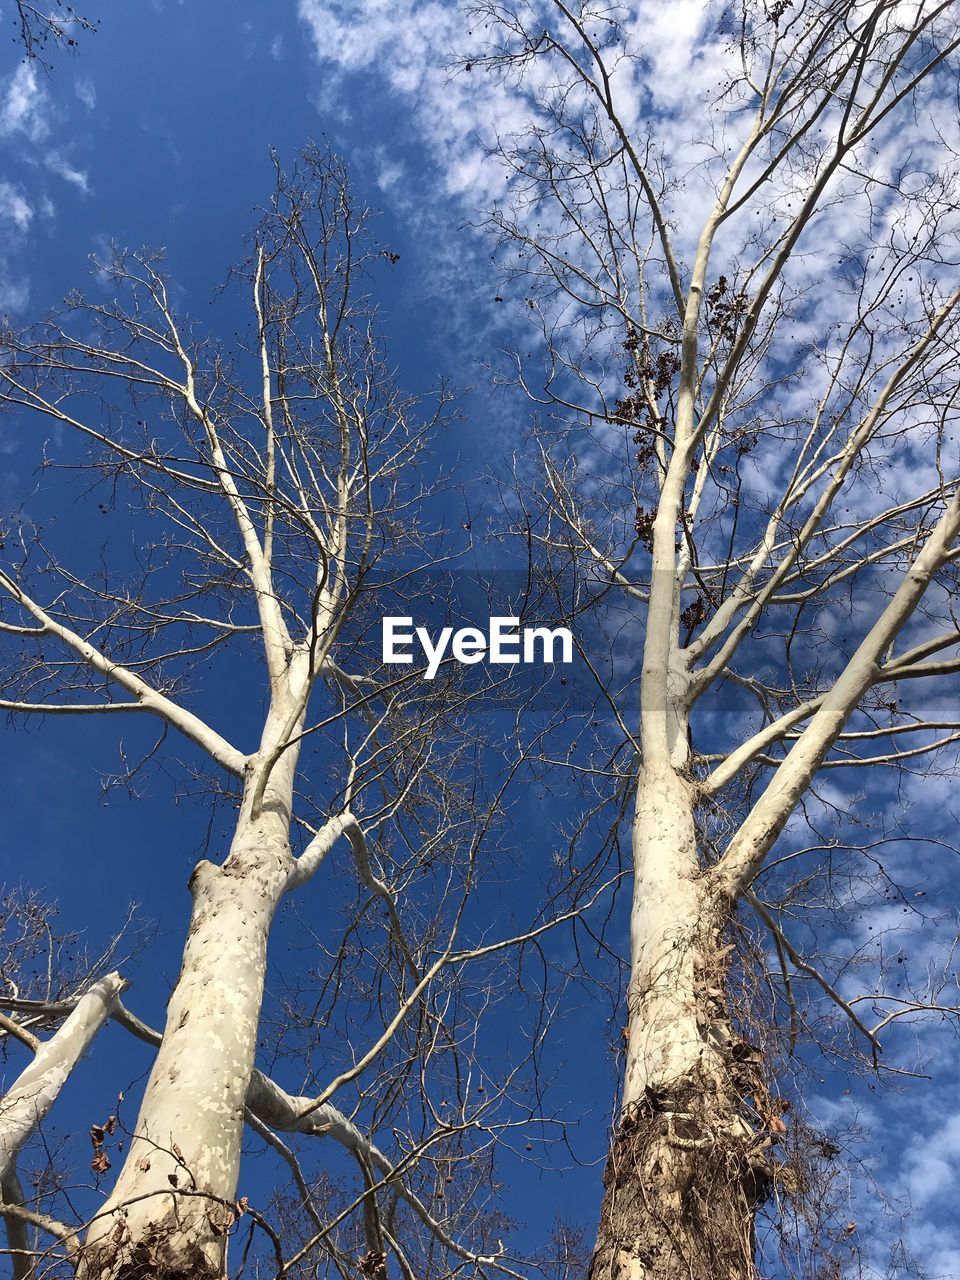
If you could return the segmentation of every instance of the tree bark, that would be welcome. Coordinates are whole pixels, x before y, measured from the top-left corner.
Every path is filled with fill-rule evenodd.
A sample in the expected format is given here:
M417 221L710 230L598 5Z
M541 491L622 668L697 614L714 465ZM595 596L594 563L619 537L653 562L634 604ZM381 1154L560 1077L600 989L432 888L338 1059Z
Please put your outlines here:
M732 1033L725 1000L724 909L702 876L697 857L691 784L669 764L645 766L639 778L633 832L635 871L631 930L632 958L623 1103L604 1177L605 1192L591 1274L592 1280L754 1280L754 1217L769 1185L755 1127L743 1118L743 1101L760 1091L755 1054Z
M79 1275L85 1280L142 1280L159 1275L174 1280L224 1274L226 1233L237 1188L247 1088L253 1068L264 983L267 941L272 919L294 865L288 842L285 816L266 806L257 821L241 820L228 858L221 867L201 860L190 879L193 909L179 980L169 1002L164 1036L151 1072L129 1153L110 1198L89 1228Z

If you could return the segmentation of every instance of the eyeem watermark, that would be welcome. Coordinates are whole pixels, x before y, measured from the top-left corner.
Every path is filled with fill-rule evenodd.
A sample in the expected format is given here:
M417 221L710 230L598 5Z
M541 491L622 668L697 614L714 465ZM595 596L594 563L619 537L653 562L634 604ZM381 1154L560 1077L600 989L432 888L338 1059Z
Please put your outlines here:
M503 616L491 617L486 631L472 625L458 629L443 626L435 640L424 626L414 628L412 617L383 617L382 624L382 659L385 664L413 665L414 661L414 646L417 642L426 660L424 679L433 680L447 655L458 663L471 665L482 662L493 664L552 664L556 662L567 664L573 662L573 636L566 627L551 628L538 626L521 628L519 617Z

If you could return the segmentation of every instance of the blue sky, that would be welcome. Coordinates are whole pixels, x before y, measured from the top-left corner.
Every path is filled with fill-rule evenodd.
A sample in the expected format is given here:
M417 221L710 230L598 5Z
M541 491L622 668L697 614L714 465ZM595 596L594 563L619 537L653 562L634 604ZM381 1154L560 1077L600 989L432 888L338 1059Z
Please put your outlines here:
M384 211L378 235L400 258L375 281L384 331L403 386L422 391L445 375L464 391L463 421L445 441L439 458L456 475L446 514L458 526L467 502L479 535L496 514L484 476L519 447L526 411L521 403L491 389L485 367L511 333L487 243L464 223L500 192L500 177L475 137L480 126L507 129L521 118L509 99L447 76L445 56L461 39L455 8L444 3L255 5L249 2L155 3L105 6L99 33L83 37L76 57L57 57L52 72L21 64L11 43L0 70L0 309L25 323L85 280L88 257L110 245L164 247L183 309L229 327L229 303L212 301L272 185L271 146L286 160L310 137L345 154L361 196ZM130 1007L157 1026L165 994L175 979L187 908L186 879L205 836L205 814L192 803L177 804L171 780L151 777L141 798L101 797L101 776L117 767L117 734L111 722L68 720L0 731L0 764L6 784L0 847L0 883L29 886L59 901L64 930L82 930L92 950L103 945L133 898L152 934L130 964ZM849 1084L831 1070L810 1075L811 1103L823 1119L841 1126L856 1119L868 1129L867 1160L886 1189L917 1206L908 1237L934 1277L960 1277L960 1240L950 1198L960 1167L960 1115L950 1087L960 1063L951 1032L934 1029L921 1050L936 1080L905 1084L901 1095ZM584 1118L572 1145L581 1164L558 1154L546 1171L506 1161L504 1206L527 1224L519 1237L525 1248L543 1241L557 1209L588 1225L600 1200L600 1168L613 1087L606 1009L575 998L555 1043L553 1060L577 1085L560 1099L567 1116ZM150 1057L112 1027L75 1079L49 1127L84 1158L87 1126L112 1111L119 1088L132 1098ZM0 421L0 512L14 508L33 487L60 483L35 471L36 450L6 436ZM97 554L105 535L75 489L42 489L37 502L59 512L60 528L79 554ZM650 13L650 40L666 76L682 73L682 58L662 8ZM527 829L559 810L543 794L520 819ZM282 920L275 947L280 975L297 928ZM679 32L696 26L696 6L685 1L673 10ZM929 963L937 952L920 928L908 938ZM149 740L149 730L130 729L127 749ZM303 910L321 913L324 905L307 894ZM520 901L524 892L520 875L506 889ZM943 791L944 827L951 826L949 791ZM944 900L952 878L937 872ZM506 1037L506 1026L493 1022L492 1038ZM862 916L853 931L877 927ZM229 702L229 689L208 693Z

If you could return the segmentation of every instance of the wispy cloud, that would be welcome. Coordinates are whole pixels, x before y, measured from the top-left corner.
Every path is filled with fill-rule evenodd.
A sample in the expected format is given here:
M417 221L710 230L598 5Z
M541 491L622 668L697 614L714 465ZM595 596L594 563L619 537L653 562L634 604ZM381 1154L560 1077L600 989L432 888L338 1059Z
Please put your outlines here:
M87 174L70 163L59 150L51 150L44 156L44 163L48 170L75 187L85 194L89 194L90 188Z
M34 217L34 209L20 189L5 181L0 181L0 220L10 224L20 231L26 231Z
M87 195L90 189L88 175L67 158L65 143L54 137L54 126L58 125L57 134L62 133L62 112L58 113L44 84L40 82L35 64L23 63L4 81L0 95L0 138L32 144L36 149L24 155L30 163L39 162L49 171ZM78 81L75 87L77 96L89 109L95 105L95 89L90 81ZM44 146L52 141L57 145Z
M327 128L345 147L357 170L389 196L389 212L407 226L416 263L413 288L430 306L442 305L450 319L437 343L456 362L511 345L517 338L514 321L507 308L494 306L499 271L491 264L489 240L466 225L465 218L503 199L508 183L506 173L486 156L492 137L521 130L529 117L528 104L488 76L458 72L450 67L454 51L469 43L457 5L439 0L399 0L392 4L377 0L299 0L298 9L322 72L313 98ZM507 433L515 425L504 406L500 406L489 429ZM389 142L384 141L384 112L394 113Z
M24 62L4 81L0 103L0 137L8 138L20 135L32 143L42 142L50 134L49 109L49 97L45 88L40 82L37 70L33 63Z
M82 78L76 81L75 88L76 96L87 110L91 111L95 109L97 98L95 84L90 79Z
M448 195L461 198L474 208L501 196L506 184L505 175L495 164L485 163L485 144L493 136L520 130L530 114L523 100L485 76L450 72L449 61L454 51L471 43L456 4L404 0L388 5L379 0L361 0L354 5L335 0L299 0L298 11L309 32L318 58L329 73L361 74L375 67L384 89L397 97L408 116L417 143L434 166L434 176ZM343 87L335 75L327 75L322 105L334 107Z
M22 312L28 304L30 293L29 280L19 267L18 262L27 239L30 226L35 216L35 209L21 188L6 180L0 180L0 270L0 315L11 316Z
M34 63L24 62L0 80L0 138L8 144L9 164L17 173L0 180L0 313L11 317L24 312L30 303L31 289L29 262L33 236L39 221L48 221L55 216L54 204L45 188L50 185L48 175L53 175L85 195L91 190L88 175L70 159L69 111L64 102L53 99L49 84L43 80ZM95 107L96 95L92 82L81 78L72 86L77 98L89 111Z

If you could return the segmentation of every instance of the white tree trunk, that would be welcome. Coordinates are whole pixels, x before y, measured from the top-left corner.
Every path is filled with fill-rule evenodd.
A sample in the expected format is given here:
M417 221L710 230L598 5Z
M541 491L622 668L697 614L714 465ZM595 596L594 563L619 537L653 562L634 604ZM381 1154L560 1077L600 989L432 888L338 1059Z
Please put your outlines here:
M638 782L633 832L634 890L631 920L631 963L623 1108L605 1172L605 1193L592 1270L595 1280L753 1280L753 1221L756 1205L765 1193L765 1172L750 1161L749 1148L752 1132L739 1115L742 1098L753 1091L751 1082L729 1051L732 1040L725 1003L725 964L722 944L725 907L699 866L693 811L693 786L669 760L644 763Z
M631 919L631 978L628 996L627 1052L623 1098L624 1112L638 1101L647 1087L657 1089L697 1068L704 1046L697 1024L696 965L702 909L690 786L669 763L653 763L642 768L638 783L632 835L634 868L634 883Z
M80 1000L56 1034L42 1044L33 1059L0 1101L0 1183L13 1170L18 1151L48 1113L70 1074L96 1034L108 1018L115 1001L128 984L118 973L113 973L97 981Z
M253 1068L264 981L268 932L293 866L284 818L267 808L256 822L242 821L225 864L199 863L190 881L194 904L180 977L169 1002L165 1031L145 1092L135 1136L113 1192L88 1233L81 1274L91 1277L114 1275L131 1263L143 1269L137 1274L220 1275L224 1268L225 1237L221 1229L236 1194L247 1090Z

